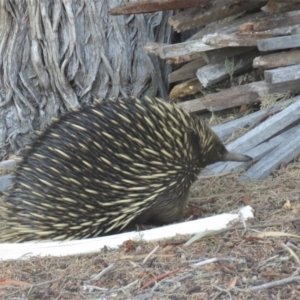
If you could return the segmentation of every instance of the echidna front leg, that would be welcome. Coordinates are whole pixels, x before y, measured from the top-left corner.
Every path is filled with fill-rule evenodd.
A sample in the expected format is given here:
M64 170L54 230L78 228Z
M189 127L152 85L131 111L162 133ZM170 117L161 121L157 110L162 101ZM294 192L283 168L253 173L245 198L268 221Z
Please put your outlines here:
M170 197L170 195L165 194L160 196L150 208L146 211L141 214L135 221L138 224L150 223L151 224L166 224L170 223L177 222L183 219L183 213L188 201L188 191L183 196L179 197L178 196Z

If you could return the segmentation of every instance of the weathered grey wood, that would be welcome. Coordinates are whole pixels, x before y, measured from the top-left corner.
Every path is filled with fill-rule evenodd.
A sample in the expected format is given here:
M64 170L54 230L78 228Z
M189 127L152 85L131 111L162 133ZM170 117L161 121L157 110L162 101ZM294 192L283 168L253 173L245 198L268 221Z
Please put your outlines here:
M226 89L214 94L209 94L201 98L185 101L178 104L182 107L189 111L193 112L197 112L201 111L205 108L210 111L219 111L228 108L240 106L242 105L260 101L260 99L268 94L279 93L285 93L289 92L292 94L296 94L300 93L300 80L276 84L269 84L264 81L256 82L251 83Z
M169 83L171 83L182 80L186 80L192 78L193 78L196 76L196 72L198 68L200 68L206 64L205 60L203 58L199 58L197 59L192 61L184 65L180 68L174 71L170 74L169 75Z
M201 53L202 52L197 52L190 55L188 54L186 55L176 56L169 59L167 61L168 64L180 64L182 63L191 61L197 59L202 58Z
M200 102L201 98L197 99L191 100L188 101L185 101L178 103L178 107L179 106L183 108L189 112L203 112L207 110L207 107L202 103Z
M213 64L209 64L202 67L198 69L196 74L198 79L204 87L210 86L218 82L220 82L230 77L230 72L233 76L252 67L253 59L260 53L255 50L250 52L249 52L238 55L228 59L232 61L233 67L232 69L228 68L225 61Z
M260 180L264 179L268 176L275 170L283 163L288 163L295 157L300 154L300 129L299 126L296 132L277 147L265 157L253 166L244 174L240 176L240 181Z
M9 175L1 176L0 179L0 192L3 192L9 188L9 187L12 183L13 175L7 174Z
M162 45L160 49L159 50L159 57L162 59L171 59L169 58L185 55L190 55L194 53L207 51L219 48L217 47L210 46L206 44L201 40L197 40L197 41L184 42L182 43L170 45Z
M289 4L288 1L282 2L284 1L278 0L281 2L275 1L269 1L266 5L261 8L261 10L267 13L271 13L286 12L300 9L300 4L298 0L294 1L296 2L294 3L291 1ZM299 3L296 3L297 2Z
M139 14L155 12L165 10L173 10L187 8L197 6L204 8L210 5L215 6L219 4L219 0L188 0L184 1L180 0L143 0L143 1L123 3L119 5L114 7L110 11L109 9L109 14L116 15L135 14ZM223 6L229 7L239 2L239 0L222 0ZM252 0L252 2L257 2L262 4L260 5L264 5L266 1L264 0Z
M287 108L271 117L250 131L227 146L228 149L243 153L253 148L266 140L299 119L300 113L300 100L299 102L300 96L295 97L296 102L292 104Z
M210 24L208 24L187 40L188 41L197 40L202 39L203 36L212 33L217 32L227 34L233 33L239 31L240 26L246 22L253 20L258 20L264 16L265 16L265 14L261 12L257 12L259 13L249 14L245 16L242 16L239 14L232 16L221 21L214 22Z
M300 10L296 11L294 11L278 14L274 16L268 16L256 22L248 23L248 30L254 31L258 31L269 30L280 27L289 26L299 24L300 16Z
M233 47L228 47L226 48L217 49L213 50L204 52L202 54L203 59L207 62L206 63L214 64L221 61L226 60L224 59L228 58L241 54L257 49L253 47L237 47L231 48Z
M216 5L212 6L207 9L193 7L182 11L178 13L169 19L169 24L173 27L175 31L180 32L197 27L200 27L218 20L220 20L233 15L260 7L263 5L262 1L250 1L241 5L240 4L228 6L223 4L224 0Z
M174 86L172 90L170 91L169 96L170 99L178 99L183 98L187 96L192 95L196 93L201 91L203 88L203 87L196 77L186 81L178 84Z
M292 81L300 79L300 64L296 65L290 66L274 69L275 70L268 70L264 71L264 74L266 82L274 84L284 82Z
M231 24L222 28L222 22L214 22L217 23L213 26L210 25L206 26L208 29L201 30L196 34L185 42L172 45L162 45L158 52L159 57L163 59L175 59L179 60L180 56L186 56L195 54L220 48L222 48L225 46L219 47L212 47L207 45L201 40L204 35L215 31L215 28L221 28L217 31L228 34L234 32L238 30L240 25L249 20L261 18L264 14L260 12L239 19ZM145 48L147 52L149 47L148 47L146 43ZM251 46L258 46L252 42ZM191 59L185 59L186 62Z
M276 50L293 48L300 47L300 34L294 34L296 35L286 36L276 37L265 39L257 40L257 45L259 50L262 51L269 51Z
M7 160L0 162L0 169L10 169L14 167L18 162L18 160L16 159L10 159L8 160Z
M222 141L223 141L232 135L234 131L240 128L244 128L246 126L253 126L254 124L258 124L263 119L269 115L279 111L287 106L287 104L291 103L292 100L288 99L290 100L281 101L278 103L269 108L263 109L240 118L221 124L217 125L211 127L217 134Z
M254 161L259 161L254 166L260 163L260 160L264 160L264 157L270 153L275 149L279 148L279 149L293 137L295 133L299 132L300 128L300 125L298 125L265 142L244 153L245 154L253 158ZM201 172L201 175L212 175L230 171L233 172L238 170L245 169L253 163L251 162L242 163L238 162L220 162L222 163L217 163L207 167ZM249 170L253 168L252 166Z
M300 50L292 50L290 51L284 51L277 53L268 54L263 56L256 57L253 62L253 67L256 68L261 68L268 69L282 67L290 65L300 64Z
M248 28L247 29L248 24L244 24L243 27L246 27L245 31L238 32L237 34L242 38L247 38L252 37L258 39L263 39L270 38L278 36L285 36L289 35L296 34L300 26L299 24L291 26L288 26L270 29L271 30L259 31L250 31L249 33ZM243 29L241 25L241 30Z
M109 14L114 15L138 14L147 13L151 13L164 10L173 10L206 5L209 0L188 0L184 1L180 0L143 0L145 1L133 2L126 2L114 7L109 10Z
M208 34L203 37L202 40L203 43L212 47L220 48L223 47L256 47L257 45L257 40L256 38L246 37L245 38L238 35L234 33L230 34L216 33L212 33L214 34Z

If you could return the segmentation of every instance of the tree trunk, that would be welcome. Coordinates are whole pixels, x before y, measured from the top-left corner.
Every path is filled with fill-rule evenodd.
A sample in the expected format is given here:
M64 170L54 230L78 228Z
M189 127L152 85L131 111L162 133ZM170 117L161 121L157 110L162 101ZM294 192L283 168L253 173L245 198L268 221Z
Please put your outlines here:
M167 79L170 67L156 57L148 54L142 49L146 42L170 43L171 29L167 22L173 12L162 12L151 14L123 16L110 16L107 11L123 1L119 0L0 0L0 147L0 158L11 152L16 152L29 142L35 130L44 130L53 116L57 117L75 107L91 104L94 98L137 96L167 97Z

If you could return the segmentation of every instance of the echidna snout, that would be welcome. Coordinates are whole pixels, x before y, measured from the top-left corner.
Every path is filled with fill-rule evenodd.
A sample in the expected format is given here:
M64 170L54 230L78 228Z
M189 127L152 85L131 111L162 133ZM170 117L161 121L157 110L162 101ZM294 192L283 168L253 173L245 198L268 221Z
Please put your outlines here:
M224 156L223 155L222 161L230 161L243 162L247 162L253 160L250 156L238 154L238 153L227 151Z
M90 238L121 230L131 223L153 221L163 223L169 223L180 219L187 202L190 187L197 178L202 168L209 164L222 160L248 161L249 157L228 152L218 137L204 122L177 106L158 99L129 99L104 100L99 104L66 114L61 119L54 122L36 139L24 155L23 161L17 166L12 186L0 200L1 220L5 222L5 228L1 228L0 240L8 242L21 242L33 240L64 240Z

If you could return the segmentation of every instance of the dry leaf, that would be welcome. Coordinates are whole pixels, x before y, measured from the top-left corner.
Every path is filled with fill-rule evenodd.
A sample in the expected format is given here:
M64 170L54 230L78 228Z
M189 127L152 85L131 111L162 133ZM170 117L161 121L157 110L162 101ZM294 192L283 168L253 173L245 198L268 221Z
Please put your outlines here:
M272 278L276 278L276 277L280 276L280 274L274 271L270 271L262 273L261 272L261 276L266 277Z
M251 199L250 194L245 194L243 198L243 203L246 205L250 205Z
M290 201L291 200L287 200L283 206L284 209L288 210L292 209Z
M136 245L134 241L130 240L128 240L123 243L123 244L125 247L125 252L129 252L134 250L136 249Z
M254 236L251 234L245 234L247 235L243 238L247 241L250 241L259 240L260 238L256 236Z
M240 108L239 112L243 117L246 112L247 110L247 105L243 104Z
M10 279L9 277L3 277L1 278L0 279L0 289L3 288L7 287L11 285L20 286L31 286L33 285L27 282L19 281Z
M162 250L161 252L163 253L171 251L174 247L173 245L166 245Z
M209 265L205 265L204 269L209 272L212 271L216 270L216 266L213 264L207 264Z
M237 276L233 277L230 281L228 285L229 287L230 288L234 288L237 282L238 277Z

